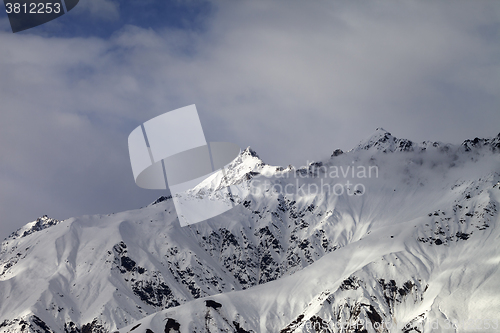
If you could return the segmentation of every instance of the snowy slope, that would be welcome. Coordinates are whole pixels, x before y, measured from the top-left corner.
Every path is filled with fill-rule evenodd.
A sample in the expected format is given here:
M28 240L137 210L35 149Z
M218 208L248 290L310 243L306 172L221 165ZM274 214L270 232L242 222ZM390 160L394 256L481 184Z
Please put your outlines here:
M233 196L213 200L234 200L239 206L209 221L180 228L171 198L164 198L145 208L106 216L87 216L58 221L44 217L23 227L4 241L0 255L0 332L107 332L111 331L158 332L170 331L191 332L289 332L340 331L334 324L347 321L369 323L362 327L370 332L380 325L379 331L403 332L397 325L424 331L446 331L447 320L459 320L458 332L482 331L489 324L489 332L500 331L493 323L500 312L500 287L498 267L500 259L498 208L500 204L500 138L467 140L460 146L430 142L418 143L396 138L382 129L347 153L336 152L331 158L299 168L268 166L249 148L230 164L226 179L218 173L188 193L187 200L210 196L221 186L231 184Z

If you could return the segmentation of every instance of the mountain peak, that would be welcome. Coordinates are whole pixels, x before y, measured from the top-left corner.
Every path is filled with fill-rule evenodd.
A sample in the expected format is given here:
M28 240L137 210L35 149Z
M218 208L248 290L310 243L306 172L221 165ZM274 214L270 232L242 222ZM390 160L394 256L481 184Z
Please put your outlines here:
M260 159L260 158L256 152L249 146L246 149L241 152L241 155L244 156L254 157Z
M404 151L413 151L417 145L411 141L406 139L399 139L395 137L389 132L381 127L378 127L375 131L369 138L363 141L355 148L352 150L355 151L368 150L373 149L385 152Z
M241 152L229 165L228 168L229 170L238 169L242 167L247 168L253 169L257 167L266 165L255 151L249 146Z
M393 147L398 139L394 137L391 133L381 127L375 129L375 131L370 137L365 140L360 142L354 151L367 150L371 149L373 147L377 147L374 149L385 151L390 150L388 151L393 151Z
M463 142L462 145L464 147L465 151L469 151L475 149L484 147L488 147L493 151L497 151L495 150L500 149L500 134L499 132L498 136L491 138L480 138L476 137L475 139L468 139Z
M215 176L211 176L207 178L190 190L192 195L202 195L202 193L211 193L212 191L216 191L226 186L240 183L245 180L247 180L251 177L253 172L257 172L262 170L262 168L267 166L260 158L256 152L249 146L238 154L225 168L225 174L220 172L216 172Z
M383 128L379 126L371 136L370 139L374 139L377 141L383 140L387 140L388 138L393 137L391 133Z
M406 152L418 150L423 151L430 147L438 148L446 152L454 145L448 144L444 144L440 142L436 142L426 141L419 144L407 139L400 139L395 137L389 132L379 126L369 138L359 143L352 151L373 150L381 151L385 153L389 152L404 151ZM478 138L465 140L462 144L463 149L466 151L477 150L485 147L495 152L495 151L500 150L500 133L498 136L486 139Z
M7 239L15 239L25 237L35 232L43 230L59 223L61 221L48 217L47 215L43 215L43 216L32 222L28 223L16 231L11 234Z

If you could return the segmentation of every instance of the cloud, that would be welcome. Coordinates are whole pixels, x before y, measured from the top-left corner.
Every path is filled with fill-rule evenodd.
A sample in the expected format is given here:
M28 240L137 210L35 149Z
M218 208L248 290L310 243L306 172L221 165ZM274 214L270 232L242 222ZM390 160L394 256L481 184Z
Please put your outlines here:
M204 31L171 29L155 30L127 25L108 38L51 38L26 34L0 33L0 190L4 199L0 204L0 234L4 234L44 213L60 218L89 213L103 213L136 208L162 194L135 187L128 159L127 136L137 125L159 114L193 103L197 104L207 140L236 142L243 148L250 145L269 163L303 165L308 160L327 158L334 148L349 149L380 125L396 135L420 141L425 139L458 142L468 137L496 135L499 131L498 94L500 63L498 39L499 9L495 2L454 2L453 7L443 2L403 2L337 3L276 0L272 1L216 2L217 9ZM118 12L118 7L109 2L89 1L78 5L86 10Z
M111 0L83 0L85 1L80 1L75 12L82 13L88 13L93 18L104 20L116 20L120 17L119 8L119 3L115 1Z

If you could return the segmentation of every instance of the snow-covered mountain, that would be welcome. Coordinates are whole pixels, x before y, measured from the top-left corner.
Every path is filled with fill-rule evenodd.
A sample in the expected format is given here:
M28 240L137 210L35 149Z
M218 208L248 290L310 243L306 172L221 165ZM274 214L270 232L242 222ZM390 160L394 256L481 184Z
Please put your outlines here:
M145 208L115 214L88 216L59 221L44 216L15 232L3 242L0 254L0 332L237 332L500 332L500 274L498 270L500 259L500 138L466 140L461 146L431 142L416 143L396 138L382 128L349 152L336 150L329 159L299 168L268 166L248 147L229 166L226 177L217 173L189 192L188 198L210 197L214 200L232 200L238 204L231 210L210 220L181 228L171 198L164 196ZM214 196L215 189L232 184L227 197Z

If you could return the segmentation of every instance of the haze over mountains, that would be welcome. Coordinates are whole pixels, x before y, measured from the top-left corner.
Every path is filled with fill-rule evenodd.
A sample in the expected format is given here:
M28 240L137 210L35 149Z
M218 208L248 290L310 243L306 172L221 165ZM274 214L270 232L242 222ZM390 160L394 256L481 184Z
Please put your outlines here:
M208 332L355 332L379 332L497 332L500 309L499 237L500 177L500 134L495 138L466 140L460 145L431 142L418 143L394 137L384 129L377 129L373 135L348 152L336 150L330 158L300 168L269 166L249 147L229 165L226 178L218 173L187 193L192 200L202 197L218 200L232 200L238 203L235 208L210 220L181 228L171 198L161 198L147 207L115 214L86 216L59 221L44 216L16 231L3 242L0 254L0 332ZM232 185L232 195L216 196L213 190Z

